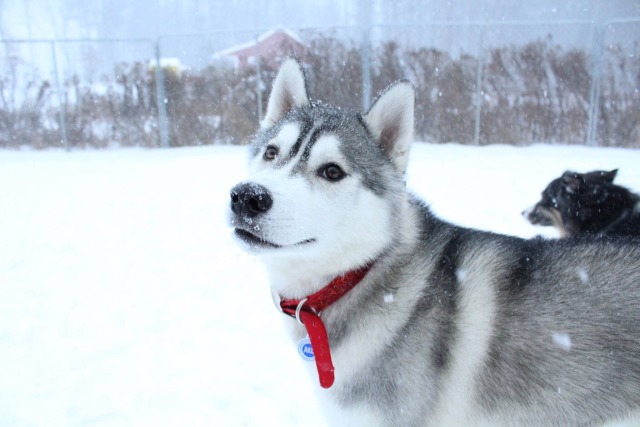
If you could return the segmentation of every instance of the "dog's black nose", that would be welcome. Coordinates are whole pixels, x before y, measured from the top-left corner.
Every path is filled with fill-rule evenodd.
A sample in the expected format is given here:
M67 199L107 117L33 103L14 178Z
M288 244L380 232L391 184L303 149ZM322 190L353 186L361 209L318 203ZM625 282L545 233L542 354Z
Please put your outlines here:
M231 200L231 210L239 216L252 218L259 214L267 212L271 207L273 203L273 199L266 188L256 183L242 183L235 186L230 192Z

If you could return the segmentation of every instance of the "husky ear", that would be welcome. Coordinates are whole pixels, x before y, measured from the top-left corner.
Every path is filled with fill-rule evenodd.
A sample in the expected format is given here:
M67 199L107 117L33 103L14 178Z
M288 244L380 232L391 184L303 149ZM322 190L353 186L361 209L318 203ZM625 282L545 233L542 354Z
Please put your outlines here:
M294 58L288 58L282 65L274 81L271 93L269 99L266 114L262 124L263 128L271 127L292 109L302 107L309 104L305 76L301 66Z
M392 160L397 170L404 174L408 161L409 147L413 139L414 123L414 109L415 95L413 87L409 81L401 80L388 88L380 94L364 117L365 122L376 141Z

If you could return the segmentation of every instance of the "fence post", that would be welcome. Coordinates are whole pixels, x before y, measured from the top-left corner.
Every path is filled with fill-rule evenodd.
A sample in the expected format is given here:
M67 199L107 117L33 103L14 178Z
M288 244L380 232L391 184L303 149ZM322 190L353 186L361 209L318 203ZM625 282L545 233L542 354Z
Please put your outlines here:
M475 111L473 144L478 146L479 144L481 121L482 93L483 67L484 58L483 39L485 30L485 26L482 24L479 38L478 59L476 77Z
M158 110L159 132L161 147L168 148L169 146L168 118L166 108L166 96L164 88L164 78L161 64L160 43L160 38L157 38L155 46L156 67L155 71L156 85L156 101Z
M370 42L371 26L367 25L362 27L362 42L361 46L362 58L362 110L367 111L371 105L371 88L370 61L371 63L370 54L371 43Z
M259 34L256 34L255 39L256 37L256 58L257 64L256 62L257 67L256 72L257 72L256 81L257 103L257 113L258 125L259 127L262 117L262 91L261 68L261 62Z
M592 82L590 91L590 95L588 117L587 146L595 146L597 142L597 131L599 108L599 103L601 87L602 73L602 58L605 30L603 26L593 23L593 55Z
M70 150L69 143L67 135L66 126L66 114L65 116L66 103L63 99L58 70L56 52L56 48L55 41L51 41L50 43L52 55L52 59L54 76L56 86L56 90L58 95L59 107L59 117L60 123L61 137L65 150L68 151Z

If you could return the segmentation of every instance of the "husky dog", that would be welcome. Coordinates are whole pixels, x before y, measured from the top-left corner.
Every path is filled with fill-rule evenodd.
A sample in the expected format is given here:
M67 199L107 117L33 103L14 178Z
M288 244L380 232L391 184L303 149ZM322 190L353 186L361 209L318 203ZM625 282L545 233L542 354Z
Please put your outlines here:
M229 219L240 244L264 260L276 302L288 316L282 316L302 356L313 360L307 363L332 426L590 426L622 421L637 421L640 408L640 245L625 241L556 239L527 240L459 227L436 218L425 204L406 191L404 177L414 125L414 91L411 84L403 80L387 88L364 115L310 100L302 67L293 58L284 62L274 82L264 121L252 144L248 178L231 189Z
M633 236L640 237L640 196L631 192L626 188L612 183L617 173L617 169L610 171L594 171L586 173L578 173L570 171L565 171L562 176L551 181L542 193L542 199L521 214L534 225L555 226L563 237L583 235L598 236Z

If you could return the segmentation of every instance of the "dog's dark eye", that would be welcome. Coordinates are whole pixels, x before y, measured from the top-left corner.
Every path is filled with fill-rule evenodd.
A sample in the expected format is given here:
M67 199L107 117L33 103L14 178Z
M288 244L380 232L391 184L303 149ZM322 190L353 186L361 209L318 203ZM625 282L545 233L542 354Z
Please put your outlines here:
M321 176L327 180L335 182L340 180L346 176L346 174L341 167L335 164L331 163L324 166L319 171Z
M278 149L276 146L270 145L268 147L267 145L263 158L266 160L274 160L276 157L278 153Z

